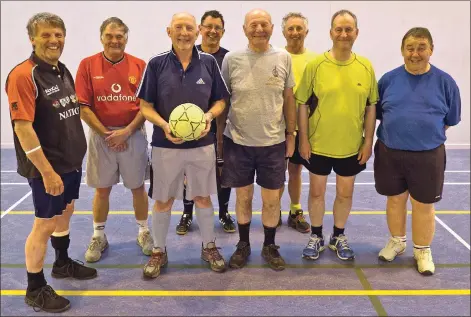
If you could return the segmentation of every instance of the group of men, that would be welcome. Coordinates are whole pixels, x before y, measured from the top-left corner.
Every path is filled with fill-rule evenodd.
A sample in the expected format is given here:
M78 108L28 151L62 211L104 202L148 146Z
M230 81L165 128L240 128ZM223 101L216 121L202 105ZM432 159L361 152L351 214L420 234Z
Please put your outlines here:
M147 63L125 52L129 29L123 21L115 17L105 20L99 29L104 51L81 60L75 79L59 60L64 47L66 28L61 18L51 13L39 13L29 20L27 28L33 51L30 57L12 70L6 82L18 164L18 173L27 178L33 192L35 220L25 246L28 283L25 300L28 305L50 312L69 310L70 300L56 294L44 279L43 266L49 237L56 254L51 276L58 278L90 279L97 276L97 271L69 258L69 223L79 191L87 145L81 119L90 127L86 174L86 184L96 189L93 201L93 234L85 255L86 262L97 262L108 245L105 229L112 187L122 178L124 186L131 190L138 231L136 240L143 253L150 256L143 270L144 276L156 278L168 262L166 242L174 199L184 200L184 212L176 229L178 234L188 233L192 220L194 207L202 239L201 256L215 272L225 272L227 264L215 243L214 210L210 195L218 194L219 220L225 232L235 232L235 226L227 208L232 187L236 193L236 215L239 241L229 261L230 268L242 268L251 254L250 233L254 179L261 188L264 239L261 255L273 270L284 270L285 262L275 242L276 229L281 223L280 202L288 170L288 190L291 202L287 224L298 231L311 234L301 256L316 261L325 247L323 224L327 178L333 169L336 174L336 196L333 208L334 226L327 245L341 260L352 260L355 256L346 239L345 228L351 208L355 176L365 169L372 152L376 119L380 120L374 152L374 171L377 192L388 197L386 209L391 238L379 254L380 259L391 261L406 249L406 202L411 198L414 254L420 274L433 274L435 269L430 250L434 232L434 203L441 199L445 166L445 129L459 123L461 107L458 87L450 76L428 62L433 52L433 40L427 28L413 28L406 33L400 45L405 64L385 74L377 84L373 67L367 58L355 54L351 49L359 33L357 17L348 10L337 11L332 17L330 31L333 47L322 54L315 54L303 45L309 31L307 18L300 13L289 13L282 19L282 31L287 43L283 50L269 44L274 27L268 11L256 9L246 13L243 29L249 43L245 49L229 52L219 45L225 31L223 15L215 10L205 12L199 25L190 13L176 13L166 29L172 43L170 50L152 57ZM173 108L188 102L195 104L205 112L206 128L197 140L187 142L172 135L168 121ZM303 166L311 173L308 205L310 224L305 220L301 203L301 171ZM152 153L149 161L144 123L146 119L153 124ZM152 231L148 226L148 201L144 180L151 178L148 194L155 202L152 209ZM202 45L194 46L200 32L202 36Z

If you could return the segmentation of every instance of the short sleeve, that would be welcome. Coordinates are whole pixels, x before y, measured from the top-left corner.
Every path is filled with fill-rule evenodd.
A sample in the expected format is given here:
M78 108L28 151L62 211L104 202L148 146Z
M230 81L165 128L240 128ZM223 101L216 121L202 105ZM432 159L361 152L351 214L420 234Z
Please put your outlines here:
M447 85L446 96L446 102L449 110L445 118L445 125L449 126L453 126L457 124L461 121L461 101L459 88L454 80L450 78Z
M307 64L302 76L302 77L296 90L295 97L297 104L305 105L308 101L313 93L314 85L315 73L316 63L314 59Z
M284 88L291 88L295 87L296 83L295 82L293 70L292 66L292 62L291 55L289 54L287 54L287 63L286 68L288 72L287 76L286 77L285 84Z
M157 73L155 60L150 59L146 66L140 83L138 89L136 93L136 97L140 99L144 100L155 105L157 102L157 88L158 90L157 81Z
M224 99L227 99L230 95L230 94L227 87L222 75L219 67L216 60L213 56L210 57L212 57L211 61L212 65L211 70L212 68L212 74L213 78L212 82L210 102L211 104L216 101Z
M33 81L33 76L32 72L25 72L19 71L17 72L14 70L7 79L6 86L6 94L7 92L11 116L11 120L24 120L32 122L34 121L36 104L35 102L37 94L37 89L35 84Z
M373 67L370 64L370 70L369 68L371 78L371 82L370 91L368 98L368 102L367 106L374 105L377 103L379 98L378 85Z
M229 54L226 54L223 60L221 70L222 76L225 82L227 88L230 93L231 91L231 82L230 78L229 61Z
M76 93L79 104L88 106L92 106L94 98L93 93L93 89L90 76L89 69L87 66L86 58L80 62L77 72L75 81L75 85Z

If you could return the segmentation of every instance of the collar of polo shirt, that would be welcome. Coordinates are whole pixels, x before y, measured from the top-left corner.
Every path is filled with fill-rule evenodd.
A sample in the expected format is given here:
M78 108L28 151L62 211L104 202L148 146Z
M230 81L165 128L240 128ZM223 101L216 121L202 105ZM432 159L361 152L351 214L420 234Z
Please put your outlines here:
M33 51L30 57L31 60L36 64L37 64L41 71L50 72L50 73L59 74L63 75L65 67L65 65L59 61L58 62L58 67L57 67L46 62L42 60L36 55L34 51Z
M200 58L200 53L196 46L197 45L194 45L192 51L192 61L201 59ZM172 53L170 55L172 59L176 60L174 61L179 61L178 57L175 52L172 45L170 52Z

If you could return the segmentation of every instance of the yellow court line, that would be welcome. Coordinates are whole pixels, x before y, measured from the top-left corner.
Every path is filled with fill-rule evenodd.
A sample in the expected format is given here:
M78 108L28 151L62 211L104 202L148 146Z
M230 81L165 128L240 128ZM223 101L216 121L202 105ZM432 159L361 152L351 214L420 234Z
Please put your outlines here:
M451 210L443 210L439 211L435 211L435 214L446 215L446 214L453 215L469 215L471 211L467 210L459 210L455 211ZM350 214L355 215L385 215L387 211L351 211ZM11 211L7 214L12 215L33 215L35 211ZM134 215L134 211L109 211L109 214L114 215ZM79 215L92 215L92 211L74 211L74 214ZM181 215L183 211L172 211L171 213L174 215ZM253 215L261 215L261 211L253 211ZM333 211L326 211L325 214L333 214ZM286 215L290 212L285 211L281 213ZM411 211L408 211L408 215L412 213ZM218 215L218 212L216 210L215 215ZM230 214L235 214L235 212L230 212ZM5 213L3 210L1 213ZM149 214L153 214L150 211Z
M243 297L255 296L262 297L287 296L463 296L471 294L470 289L427 289L425 290L231 290L207 291L185 290L85 290L57 290L57 294L64 296L120 296L133 297L142 296L165 297ZM26 291L24 290L1 290L1 296L24 296Z

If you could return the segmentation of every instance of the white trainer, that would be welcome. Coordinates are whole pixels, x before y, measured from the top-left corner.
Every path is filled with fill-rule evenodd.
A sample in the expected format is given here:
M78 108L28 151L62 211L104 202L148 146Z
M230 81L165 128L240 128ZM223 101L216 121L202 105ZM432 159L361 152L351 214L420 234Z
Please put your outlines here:
M107 240L106 233L103 238L97 236L93 236L91 239L90 243L86 252L85 253L85 260L88 262L95 262L99 261L101 257L103 252L107 249L109 245Z
M386 246L379 252L379 259L389 262L395 260L396 256L400 255L404 253L406 248L406 243L405 241L401 241L399 238L395 237L391 237L388 242Z
M433 275L435 271L435 264L434 266L431 250L430 248L424 248L420 249L414 248L413 252L414 258L417 262L417 266L418 272L422 274L423 275Z

